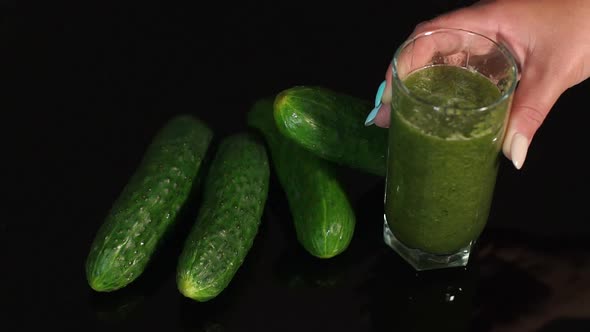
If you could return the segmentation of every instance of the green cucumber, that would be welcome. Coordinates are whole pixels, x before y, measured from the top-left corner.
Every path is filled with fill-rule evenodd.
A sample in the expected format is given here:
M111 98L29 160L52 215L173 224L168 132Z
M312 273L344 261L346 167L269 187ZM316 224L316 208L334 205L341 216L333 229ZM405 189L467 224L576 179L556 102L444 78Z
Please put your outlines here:
M227 137L221 142L208 171L203 190L203 201L196 220L187 238L178 262L176 280L179 291L185 296L200 302L208 301L216 297L228 286L243 263L253 243L259 228L268 193L270 170L265 146L258 137L249 133L241 132Z
M336 173L335 165L324 159L320 158L284 137L277 129L273 117L273 99L263 98L255 103L248 115L247 121L249 125L262 133L265 138L270 153L273 166L287 199L292 217L297 238L299 242L308 253L319 258L331 258L345 251L349 245L355 229L356 218L347 194Z
M187 115L178 115L167 122L158 132L148 147L138 167L114 203L95 236L86 261L86 277L91 288L100 292L110 292L127 286L142 274L162 239L175 223L180 210L184 205L197 179L198 173L202 162L205 157L213 136L212 130L203 122Z
M368 127L364 125L365 118L373 106L370 102L325 88L316 86L297 86L284 90L276 96L274 104L274 116L278 129L283 135L312 153L338 164L363 171L378 176L384 176L386 172L387 134L387 129L372 126Z

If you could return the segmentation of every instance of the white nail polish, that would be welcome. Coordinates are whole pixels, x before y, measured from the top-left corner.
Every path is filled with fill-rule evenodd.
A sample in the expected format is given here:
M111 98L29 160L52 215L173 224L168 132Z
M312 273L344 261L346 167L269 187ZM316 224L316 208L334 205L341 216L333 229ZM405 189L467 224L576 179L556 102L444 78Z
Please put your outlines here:
M511 148L511 158L513 163L516 168L520 170L525 161L528 149L529 143L527 138L523 134L517 133L512 137Z

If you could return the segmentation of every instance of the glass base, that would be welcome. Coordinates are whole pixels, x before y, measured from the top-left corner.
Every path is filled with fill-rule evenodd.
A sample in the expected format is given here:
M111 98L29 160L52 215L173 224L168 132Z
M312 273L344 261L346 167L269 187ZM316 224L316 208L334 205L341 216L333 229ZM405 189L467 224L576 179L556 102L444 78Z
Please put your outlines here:
M389 228L385 215L383 234L385 243L389 246L400 256L418 271L457 267L463 267L467 266L473 242L456 253L448 255L437 255L424 252L418 249L409 248L396 238Z

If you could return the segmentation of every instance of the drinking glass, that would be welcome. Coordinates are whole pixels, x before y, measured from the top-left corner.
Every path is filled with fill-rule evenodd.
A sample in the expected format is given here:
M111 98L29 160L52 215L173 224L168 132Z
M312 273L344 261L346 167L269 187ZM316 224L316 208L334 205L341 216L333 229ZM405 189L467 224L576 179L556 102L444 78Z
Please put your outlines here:
M461 29L439 29L417 35L406 41L397 49L392 62L392 95L384 205L384 241L417 270L422 270L466 266L473 246L484 229L488 219L501 156L500 152L514 92L519 77L515 58L506 46L481 34Z

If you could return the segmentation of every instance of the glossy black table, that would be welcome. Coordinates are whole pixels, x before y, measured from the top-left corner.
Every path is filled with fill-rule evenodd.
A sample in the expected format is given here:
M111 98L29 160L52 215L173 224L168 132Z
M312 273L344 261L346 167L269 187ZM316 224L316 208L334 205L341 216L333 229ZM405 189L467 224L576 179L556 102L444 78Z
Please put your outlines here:
M382 242L383 180L347 169L346 184L358 216L354 239L346 252L328 261L310 257L297 243L284 195L273 174L262 225L251 252L228 288L215 300L198 304L179 295L174 280L176 259L192 217L181 219L175 232L141 277L127 288L111 294L97 294L88 287L84 273L84 261L97 228L137 164L154 133L171 115L189 112L208 122L219 137L245 129L244 115L255 100L297 84L318 84L371 100L395 48L410 33L416 23L467 2L457 1L419 1L392 20L383 15L396 12L396 5L392 1L370 4L339 5L340 13L301 3L268 6L212 4L212 9L175 7L171 4L122 8L98 2L83 5L43 4L35 8L10 7L3 22L9 81L14 89L17 120L4 124L18 132L7 141L11 170L7 180L15 185L7 208L9 217L0 221L1 291L3 306L0 323L3 331L29 331L39 327L81 331L500 331L590 331L590 215L588 208L587 113L588 81L565 92L533 141L524 169L517 172L507 160L502 162L490 220L467 268L416 273Z

